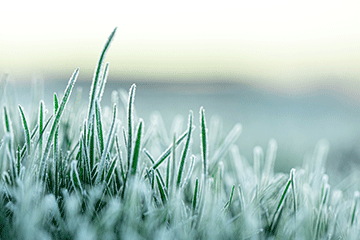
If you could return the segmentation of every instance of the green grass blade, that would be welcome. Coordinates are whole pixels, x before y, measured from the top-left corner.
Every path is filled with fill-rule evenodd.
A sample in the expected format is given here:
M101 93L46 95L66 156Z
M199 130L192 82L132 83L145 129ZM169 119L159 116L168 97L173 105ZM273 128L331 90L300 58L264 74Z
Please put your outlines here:
M113 39L117 28L116 27L110 35L105 45L98 61L97 68L96 66L95 72L93 78L92 84L90 92L90 96L88 112L88 123L90 123L90 120L93 113L94 109L95 102L98 90L98 83L100 79L101 72L103 63L104 60L109 47Z
M31 151L30 134L28 124L22 107L19 104L19 110L21 115L23 127L24 131L26 147L28 155L29 157L31 153Z
M44 129L43 128L44 112L44 102L42 101L40 101L39 112L39 117L38 121L39 129L39 147L40 159L41 159L43 144L43 133Z
M96 99L95 104L95 114L96 118L97 132L98 141L100 148L100 155L102 155L104 148L103 132L102 127L101 113L101 109L99 105L99 103Z
M201 107L200 110L200 130L201 148L201 153L203 165L203 170L204 180L206 181L207 176L208 172L208 149L207 132L205 116L205 111L203 107Z
M230 207L232 201L235 188L235 185L232 186L234 187L232 187L229 199L228 203L227 201L223 208L224 211Z
M116 109L116 105L114 103L113 110L113 118L107 138L106 144L102 155L101 158L98 169L96 178L95 183L97 185L99 184L103 175L104 168L107 155L110 149L111 140L112 140L114 134L116 119L116 113L117 113Z
M352 206L350 220L350 226L352 227L354 224L356 216L357 211L357 207L360 197L360 193L359 191L355 191L354 196L353 204Z
M170 155L172 147L172 143L160 156L153 165L152 168L155 169ZM177 146L184 140L187 135L187 131L185 132L178 138L176 142L176 146Z
M189 148L191 137L192 127L192 123L193 115L192 111L190 111L189 116L188 125L188 129L187 138L183 149L178 172L177 182L176 184L178 189L180 186L181 180L184 166L186 158Z
M198 188L199 182L198 178L196 178L195 183L195 187L193 196L192 205L192 211L194 215L197 208L198 194Z
M64 110L72 91L74 84L76 81L78 76L79 70L79 68L77 68L70 79L64 93L64 95L62 99L57 112L56 113L49 135L43 154L43 155L40 166L40 179L44 179L45 175L46 165L47 158L50 151L51 143L52 143L54 138L53 138L59 124L62 115Z
M132 137L134 116L133 115L134 102L136 86L137 85L133 84L130 89L129 93L128 106L127 114L128 124L128 136L126 140L127 140L127 153L128 161L128 165L129 167L131 163L132 149Z
M141 151L141 143L142 131L143 121L141 118L140 121L138 125L137 132L134 149L132 160L132 162L130 170L130 176L135 176L138 164L140 149Z
M3 111L4 109L4 127L6 132L10 133L11 131L11 123L8 116L7 109L4 105Z
M161 199L164 205L167 203L167 195L166 190L165 190L163 185L158 176L157 174L156 177L156 178L159 191Z
M280 215L282 211L283 206L285 202L286 195L291 184L292 177L290 176L289 180L288 181L285 186L285 188L282 194L276 209L273 215L273 217L269 228L271 233L274 233L276 227L280 217Z

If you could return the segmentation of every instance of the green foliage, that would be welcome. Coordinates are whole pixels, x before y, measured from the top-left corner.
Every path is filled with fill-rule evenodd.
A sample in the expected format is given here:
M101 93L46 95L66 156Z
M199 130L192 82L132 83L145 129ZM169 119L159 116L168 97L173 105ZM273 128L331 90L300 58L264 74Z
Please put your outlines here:
M199 121L200 148L191 141L194 135L193 114L190 110L186 131L179 135L181 126L172 130L174 138L170 141L160 118L145 127L144 120L134 117L135 85L131 86L128 95L123 97L127 103L127 116L121 117L114 103L112 115L102 111L101 102L108 72L108 63L103 66L105 55L114 36L116 28L110 36L102 52L95 71L87 109L82 109L78 100L73 104L69 104L70 96L79 72L77 68L71 78L61 100L54 94L53 108L48 117L45 105L41 100L38 109L25 110L19 105L20 122L14 121L12 113L18 110L3 105L3 126L0 147L0 239L357 239L360 233L359 192L351 193L346 187L330 188L324 168L328 147L324 140L317 146L311 161L305 161L303 168L291 169L290 174L274 173L277 144L272 138L266 151L259 147L254 147L254 165L250 165L240 153L236 142L243 129L239 123L224 137L219 121L210 124L215 130L209 129L209 137L204 108L200 108ZM38 112L38 117L34 124L28 121L25 112ZM7 97L5 91L0 97Z

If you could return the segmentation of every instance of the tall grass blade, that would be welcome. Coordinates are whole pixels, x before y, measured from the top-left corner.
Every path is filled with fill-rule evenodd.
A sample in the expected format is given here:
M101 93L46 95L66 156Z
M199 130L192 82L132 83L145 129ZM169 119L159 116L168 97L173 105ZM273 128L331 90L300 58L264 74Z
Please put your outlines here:
M203 166L203 170L204 180L206 181L207 176L208 172L208 149L207 132L205 116L205 111L203 107L201 107L200 110L200 128L201 150L201 154Z
M188 129L187 138L183 149L181 158L179 168L176 185L178 189L180 186L183 170L185 162L189 147L191 138L192 126L192 121L193 115L192 111L190 111L189 116Z
M31 153L30 133L27 121L22 107L19 104L19 110L21 115L23 127L24 131L26 147L28 156L32 155L31 154Z
M43 154L40 165L40 179L44 180L46 167L46 162L50 151L51 143L52 143L54 138L53 138L59 124L62 115L64 110L72 91L74 85L77 79L79 71L79 68L77 68L70 79L66 88L64 92L64 96L63 96L57 112L56 113L48 138Z
M90 94L88 113L88 119L87 117L88 123L89 123L94 110L95 101L98 94L98 84L102 70L103 62L104 60L109 47L114 37L117 28L116 27L110 35L104 47L97 64L93 78Z
M285 188L274 213L272 219L269 229L270 229L270 233L274 234L280 218L281 212L282 212L285 201L286 196L289 188L291 184L292 177L290 176L289 180L288 181L285 186Z
M126 140L127 140L127 152L128 162L128 166L130 166L132 153L132 141L133 123L134 119L133 114L134 102L136 86L137 85L133 84L130 89L129 93L128 106L127 112L128 126L128 136Z

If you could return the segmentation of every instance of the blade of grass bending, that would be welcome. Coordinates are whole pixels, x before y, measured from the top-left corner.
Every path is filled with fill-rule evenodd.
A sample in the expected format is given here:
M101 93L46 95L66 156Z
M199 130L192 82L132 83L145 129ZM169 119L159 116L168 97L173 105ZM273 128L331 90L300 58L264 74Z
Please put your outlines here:
M112 138L114 134L115 125L116 121L116 104L114 104L113 109L113 118L107 138L107 141L102 155L101 158L98 169L96 178L95 183L97 185L99 184L103 175L105 164L107 154L110 149L109 149Z
M285 198L289 188L291 184L292 179L291 175L288 181L285 186L285 188L279 202L275 211L273 215L273 217L269 228L271 233L274 233L276 227L279 220L282 209L285 202Z
M155 169L155 170L163 186L165 186L166 188L167 190L167 188L164 181L159 170L160 169ZM152 164L154 164L154 162L153 158L149 152L145 149L143 151L147 157L148 157ZM154 170L153 168L151 169L150 170L150 171Z
M117 28L115 28L108 38L107 42L106 42L102 52L98 61L98 63L94 73L92 84L90 92L89 110L88 115L88 123L90 123L90 119L94 109L95 101L97 95L98 87L98 82L100 78L101 71L104 59L107 51L112 41L115 34Z
M152 168L155 169L170 155L172 147L172 143L163 153L157 160L153 165ZM176 142L176 146L177 146L184 140L187 135L187 131L185 132L178 138Z
M46 162L48 155L50 151L51 143L52 143L55 132L60 121L60 119L70 96L75 82L76 82L78 76L79 70L79 68L77 68L70 79L66 88L57 112L56 113L48 138L47 143L44 150L42 159L40 165L40 175L41 179L44 179L46 166Z
M130 89L129 94L127 114L128 122L128 136L126 140L127 140L127 150L128 166L130 167L131 162L132 150L132 140L133 122L133 112L135 93L136 86L137 85L133 84Z
M190 111L189 116L188 125L188 129L187 138L183 149L181 158L179 168L177 179L177 183L176 184L177 188L179 188L181 181L181 179L185 162L189 147L191 138L192 127L192 123L193 115L192 111Z
M23 127L24 131L26 147L28 155L29 157L31 153L30 137L30 134L27 122L25 115L23 111L23 109L19 104L19 110L21 115Z
M103 73L103 74L100 80L101 80L99 89L97 95L96 99L97 99L99 103L101 102L105 87L107 80L109 68L109 63L106 63L105 66Z
M134 149L132 160L132 162L130 170L130 176L134 176L136 173L137 168L138 164L139 155L141 146L141 142L142 130L143 121L141 118L140 121L138 125L137 132Z
M207 136L207 132L205 116L205 111L203 107L201 107L200 110L200 130L201 148L201 153L203 165L203 170L204 180L206 180L208 171L208 152L207 145L208 147Z

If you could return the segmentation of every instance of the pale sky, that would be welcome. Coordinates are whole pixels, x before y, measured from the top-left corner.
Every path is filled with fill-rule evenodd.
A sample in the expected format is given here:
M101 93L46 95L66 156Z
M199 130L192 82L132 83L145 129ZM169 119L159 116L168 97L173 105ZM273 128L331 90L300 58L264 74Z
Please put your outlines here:
M157 0L145 1L77 1L71 0L55 1L2 1L0 8L0 74L9 73L13 78L22 80L40 76L47 78L60 75L69 78L75 68L80 67L80 78L91 80L92 74L104 43L114 27L119 27L109 52L106 61L110 62L110 76L114 78L150 79L155 80L177 79L181 80L230 79L235 80L250 79L285 85L302 84L325 78L336 78L354 81L360 81L360 1L356 0L328 1L322 0L284 1L280 0L212 1L161 1Z

